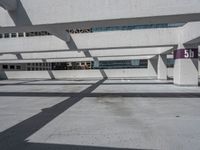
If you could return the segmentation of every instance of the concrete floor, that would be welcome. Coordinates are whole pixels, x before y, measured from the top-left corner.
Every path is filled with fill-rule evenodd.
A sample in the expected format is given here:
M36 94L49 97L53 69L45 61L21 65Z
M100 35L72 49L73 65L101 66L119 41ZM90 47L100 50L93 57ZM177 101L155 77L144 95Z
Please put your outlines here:
M134 150L138 149L143 150L155 149L168 150L200 150L200 87L182 87L174 86L171 81L141 80L115 80L16 80L10 80L0 81L0 150L81 150L122 150L127 149Z

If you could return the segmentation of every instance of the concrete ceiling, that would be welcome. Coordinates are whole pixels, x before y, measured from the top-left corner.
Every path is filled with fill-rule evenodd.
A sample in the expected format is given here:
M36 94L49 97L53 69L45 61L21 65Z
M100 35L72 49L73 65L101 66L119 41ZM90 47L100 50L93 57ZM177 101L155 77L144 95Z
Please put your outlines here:
M0 26L4 27L7 26L24 26L33 25L56 24L65 23L70 25L80 24L84 24L88 26L95 26L123 24L131 23L136 24L163 23L180 22L199 21L200 15L200 9L199 11L200 4L199 0L158 0L145 1L141 0L100 0L56 0L58 1L52 0L9 0L9 4L6 0L1 0L2 5L9 10L14 3L18 2L17 7L14 11L10 11L8 12L2 8L0 11L0 18L7 18L0 20Z

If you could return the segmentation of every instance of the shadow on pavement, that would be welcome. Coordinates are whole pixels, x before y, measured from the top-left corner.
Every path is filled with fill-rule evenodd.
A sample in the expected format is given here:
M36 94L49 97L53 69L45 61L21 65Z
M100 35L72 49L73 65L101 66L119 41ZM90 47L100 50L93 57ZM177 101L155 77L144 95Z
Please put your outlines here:
M39 97L49 97L54 96L59 97L63 96L64 97L71 97L51 107L42 109L41 112L29 118L10 128L0 133L0 150L127 150L124 148L100 147L91 146L71 145L54 144L36 143L29 143L26 139L39 130L58 116L81 100L86 97L151 97L184 98L200 98L200 93L93 93L93 91L105 82L106 78L95 83L91 83L91 86L82 91L78 93L59 93L31 92L0 92L0 96L16 96ZM33 84L28 82L22 82L21 84ZM133 148L128 150L138 150ZM34 81L29 81L32 82Z
M0 150L25 150L29 149L29 145L26 141L27 138L39 130L44 126L54 119L59 115L78 102L83 99L85 95L90 93L94 90L106 80L104 79L103 79L92 85L86 89L81 92L76 94L65 100L49 108L44 109L39 113L31 117L12 127L0 133ZM46 145L46 148L38 146L37 143L34 147L34 145L30 144L30 148L35 147L35 148L32 149L60 149L61 147L62 146L55 146L55 144L53 148L50 148L50 145ZM66 146L64 146L66 147L61 149L66 149L71 148Z

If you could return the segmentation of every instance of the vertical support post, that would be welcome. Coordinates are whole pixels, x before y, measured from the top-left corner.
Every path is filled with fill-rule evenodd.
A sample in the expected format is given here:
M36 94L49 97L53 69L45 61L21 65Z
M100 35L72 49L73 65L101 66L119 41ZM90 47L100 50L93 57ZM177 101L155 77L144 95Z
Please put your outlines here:
M153 77L157 77L157 68L158 58L156 55L156 57L149 59L148 60L148 69L149 75Z
M185 48L180 48L175 51L174 54L175 63L174 68L174 84L178 85L193 86L198 86L198 52L198 48L187 48L183 47Z
M157 76L159 80L167 80L167 55L165 54L160 54L162 55L158 55L158 63L157 70L158 68L157 73L158 71L158 76Z

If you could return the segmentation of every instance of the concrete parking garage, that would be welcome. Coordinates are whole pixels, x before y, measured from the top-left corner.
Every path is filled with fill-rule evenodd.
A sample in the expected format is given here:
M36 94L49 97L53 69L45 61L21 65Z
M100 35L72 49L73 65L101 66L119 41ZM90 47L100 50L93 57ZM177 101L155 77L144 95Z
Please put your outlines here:
M200 87L182 87L173 85L172 81L145 80L123 79L115 79L61 80L40 80L5 80L0 82L0 132L0 149L27 149L58 150L69 149L73 150L78 149L112 150L125 149L129 149L133 150L138 149L177 149L186 150L191 149L196 150L200 148L199 139L200 141L200 131L199 127L200 123L200 100Z
M199 61L200 29L200 0L154 0L148 1L140 0L40 0L0 0L0 150L107 150L147 150L151 149L172 150L200 150L200 112L199 108L200 88L199 84L200 70Z

